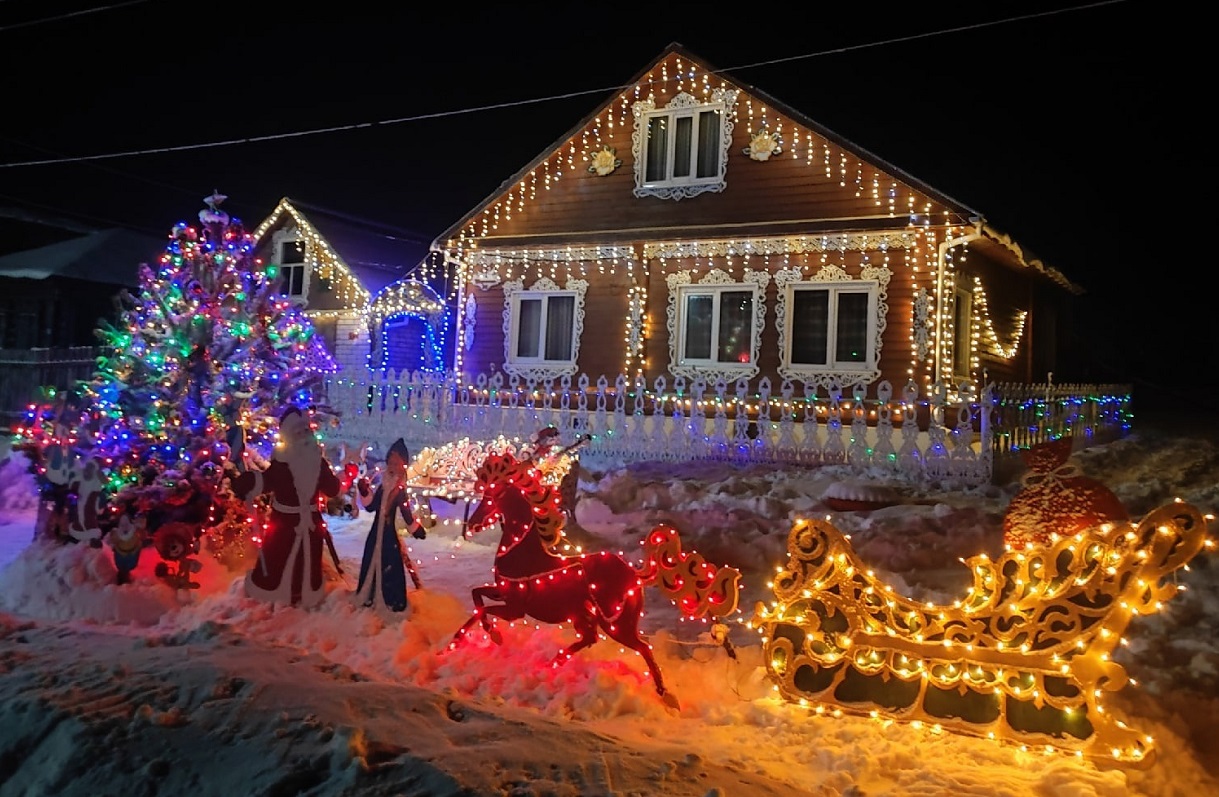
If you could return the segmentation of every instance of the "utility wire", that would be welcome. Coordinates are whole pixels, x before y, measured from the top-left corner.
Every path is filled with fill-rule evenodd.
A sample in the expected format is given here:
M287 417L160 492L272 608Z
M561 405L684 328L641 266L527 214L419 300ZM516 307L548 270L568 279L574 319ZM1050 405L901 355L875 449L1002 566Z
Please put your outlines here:
M10 24L0 27L0 33L16 29L49 22L72 18L146 2L149 0L127 0L127 2L116 3L111 5L80 10L59 15Z
M361 123L331 126L283 133L227 139L218 141L115 152L109 153L4 163L0 163L0 168L11 168L103 160L143 155L161 154L303 137L321 134L355 130L471 114L500 109L537 104L592 94L605 94L634 88L632 83L521 100L504 102L448 111L435 112ZM849 52L1010 23L1117 4L1126 0L1105 0L1101 2L1068 8L1022 15L997 20L825 50L788 57L772 59L716 70L713 74L720 74L806 59ZM141 3L147 0L132 0Z

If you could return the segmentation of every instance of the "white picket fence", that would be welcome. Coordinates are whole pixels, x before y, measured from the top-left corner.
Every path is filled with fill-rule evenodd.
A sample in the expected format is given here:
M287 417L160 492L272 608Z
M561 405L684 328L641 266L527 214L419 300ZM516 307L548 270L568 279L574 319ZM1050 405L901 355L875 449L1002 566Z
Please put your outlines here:
M955 385L936 384L927 396L911 381L896 395L889 381L877 383L871 396L863 385L845 387L835 382L820 388L784 380L776 394L768 378L732 382L657 378L649 385L642 379L573 377L540 381L501 374L469 376L369 372L364 379L335 379L326 384L326 400L340 421L328 438L353 444L368 442L383 448L400 436L413 448L442 445L460 438L489 439L501 435L527 440L546 424L558 427L566 440L589 434L582 456L596 459L681 461L702 460L809 465L835 464L898 470L911 476L976 486L992 478L996 457L1010 456L1035 443L1070 433L1087 442L1124 433L1129 390L1079 385Z

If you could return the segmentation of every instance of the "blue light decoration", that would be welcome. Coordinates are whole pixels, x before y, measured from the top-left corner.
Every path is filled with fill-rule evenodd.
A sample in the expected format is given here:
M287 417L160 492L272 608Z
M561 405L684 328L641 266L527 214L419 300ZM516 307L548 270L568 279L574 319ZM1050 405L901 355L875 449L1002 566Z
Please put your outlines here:
M451 310L431 287L419 280L407 278L396 281L380 291L369 305L368 315L378 334L378 346L369 353L367 361L369 368L382 371L442 373L446 370L445 346L452 317ZM391 345L391 329L405 330L413 337L411 350L402 361L395 361Z

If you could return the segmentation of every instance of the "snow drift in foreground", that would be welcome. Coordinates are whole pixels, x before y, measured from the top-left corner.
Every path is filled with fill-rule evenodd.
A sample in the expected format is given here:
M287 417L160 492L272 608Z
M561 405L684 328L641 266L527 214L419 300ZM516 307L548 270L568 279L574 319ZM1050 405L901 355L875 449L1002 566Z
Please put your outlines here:
M450 523L410 546L423 581L405 616L384 617L354 604L351 593L370 517L330 523L346 575L334 574L323 606L311 611L263 605L243 597L240 576L204 555L200 589L177 594L153 576L154 554L146 550L132 584L118 586L108 549L32 542L34 487L19 456L10 456L0 478L0 795L193 794L295 795L818 795L1219 795L1219 565L1203 555L1179 579L1187 587L1159 615L1133 619L1117 658L1137 681L1108 703L1156 738L1158 761L1147 771L1115 769L892 722L816 715L778 699L762 668L757 635L734 624L735 659L712 640L705 623L684 621L658 594L647 594L645 627L681 709L665 708L636 654L603 640L556 670L549 661L572 637L569 629L517 622L499 647L479 638L451 651L447 643L472 610L470 591L488 578L497 538L489 532L464 542ZM861 477L836 468L802 470L708 464L608 467L586 460L574 542L638 559L639 541L659 521L675 525L687 549L743 571L742 617L770 595L765 582L783 560L792 519L826 513L825 494L848 494ZM901 503L874 511L830 513L861 556L897 588L919 600L950 601L969 581L959 558L1002 551L1002 516L1019 483L948 493L874 474ZM1211 512L1219 503L1219 451L1208 441L1150 432L1076 453L1072 461L1113 490L1135 518L1177 496ZM454 518L462 507L438 506Z

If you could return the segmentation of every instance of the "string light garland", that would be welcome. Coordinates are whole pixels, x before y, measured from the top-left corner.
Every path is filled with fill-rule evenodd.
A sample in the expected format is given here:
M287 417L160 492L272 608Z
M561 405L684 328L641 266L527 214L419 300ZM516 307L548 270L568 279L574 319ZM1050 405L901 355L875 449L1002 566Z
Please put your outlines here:
M1205 536L1211 516L1178 501L1152 511L1140 523L1108 524L1066 537L1054 536L1048 546L1012 551L993 561L984 554L962 561L973 573L973 585L965 597L950 604L920 603L901 596L857 558L847 537L826 520L797 520L788 538L788 561L770 583L776 598L769 607L760 601L749 624L762 636L765 667L777 693L787 700L838 716L842 712L983 737L1049 753L1056 751L1135 766L1150 766L1154 752L1153 740L1112 715L1104 706L1103 694L1121 689L1130 680L1112 655L1132 617L1153 613L1183 587L1162 580L1214 542Z
M15 441L44 463L52 453L68 463L98 462L104 471L103 494L110 507L98 523L105 528L130 510L145 534L156 535L159 522L193 530L196 538L215 530L216 556L227 559L247 543L238 515L230 516L217 492L225 467L257 468L269 455L276 441L279 415L288 406L305 408L313 417L314 389L338 368L308 318L276 288L280 283L277 267L254 257L255 237L220 208L225 196L215 192L199 214L200 228L181 222L172 228L166 248L155 266L141 266L139 288L120 294L118 325L105 324L96 332L104 345L94 375L76 390L61 392L45 405L32 405Z
M572 625L577 640L557 653L550 666L559 667L575 653L596 643L603 634L643 657L658 694L671 708L679 705L665 684L650 646L638 631L643 612L643 589L655 583L687 617L726 617L736 611L741 573L733 568L717 568L695 553L682 553L677 530L662 524L642 540L646 559L639 567L628 563L622 554L605 551L567 556L559 553L566 517L557 485L548 483L530 457L519 460L511 453L489 454L479 467L475 490L481 500L467 524L471 535L498 523L502 535L492 569L493 581L473 590L474 613L453 636L448 649L456 649L477 624L497 645L504 640L492 619L511 622L529 616L546 623Z
M285 215L291 218L296 232L305 242L305 266L312 277L329 280L333 294L341 300L345 309L364 311L371 299L371 294L324 237L285 197L280 201L272 212L254 231L253 237L256 242L262 242L267 233L276 227Z
M381 290L363 313L370 327L380 330L380 362L373 363L373 351L368 354L368 367L384 370L390 367L391 355L388 328L396 323L418 322L421 330L420 350L417 361L406 365L407 370L439 373L445 370L444 352L446 332L451 312L441 298L427 285L415 279L401 279Z

